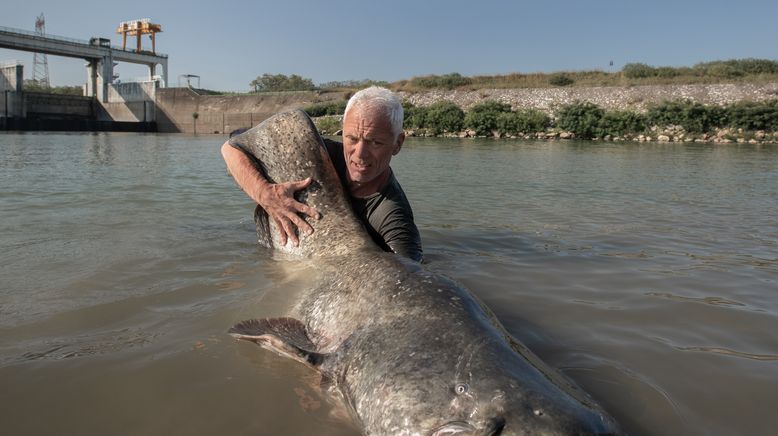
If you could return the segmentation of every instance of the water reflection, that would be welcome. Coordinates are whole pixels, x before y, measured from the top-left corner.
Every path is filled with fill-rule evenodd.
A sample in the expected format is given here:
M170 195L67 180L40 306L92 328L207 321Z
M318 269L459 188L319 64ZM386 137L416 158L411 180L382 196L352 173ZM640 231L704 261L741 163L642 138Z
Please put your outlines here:
M94 165L109 165L113 164L114 158L114 150L112 142L112 135L106 134L94 133L89 136L88 155L87 163Z

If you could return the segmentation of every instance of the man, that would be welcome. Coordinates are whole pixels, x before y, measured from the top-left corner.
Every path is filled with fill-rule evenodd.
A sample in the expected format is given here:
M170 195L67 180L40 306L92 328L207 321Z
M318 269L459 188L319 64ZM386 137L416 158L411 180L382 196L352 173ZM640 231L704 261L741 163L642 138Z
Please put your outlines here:
M397 96L386 88L372 87L357 92L348 102L343 119L343 143L324 139L327 150L343 183L350 195L354 209L375 242L384 249L418 261L422 260L421 242L418 230L414 223L412 210L390 167L391 157L399 153L405 138L402 128L403 116L402 104ZM311 179L274 184L268 182L257 170L244 152L226 142L221 150L229 171L243 191L263 208L274 221L281 234L281 243L286 244L288 238L295 245L299 244L297 230L310 234L314 230L299 214L316 219L320 217L316 210L294 199L294 193L305 188L311 183Z

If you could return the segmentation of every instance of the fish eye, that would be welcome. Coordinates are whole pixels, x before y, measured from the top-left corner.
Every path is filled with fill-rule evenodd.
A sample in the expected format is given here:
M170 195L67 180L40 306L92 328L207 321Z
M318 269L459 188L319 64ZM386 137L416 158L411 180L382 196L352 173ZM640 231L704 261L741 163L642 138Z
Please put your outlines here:
M456 394L461 395L467 393L469 389L469 386L465 383L460 383L455 386L455 390Z

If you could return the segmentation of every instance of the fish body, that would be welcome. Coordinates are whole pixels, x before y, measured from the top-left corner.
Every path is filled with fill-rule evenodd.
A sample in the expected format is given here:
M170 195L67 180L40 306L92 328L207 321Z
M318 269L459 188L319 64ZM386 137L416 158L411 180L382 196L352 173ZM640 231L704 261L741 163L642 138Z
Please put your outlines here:
M616 422L582 390L543 362L508 333L491 311L463 286L412 261L378 249L353 213L347 196L314 125L303 111L294 111L276 115L231 141L255 157L259 169L273 183L313 178L314 182L297 197L323 214L320 220L308 220L315 231L310 235L300 235L300 246L281 245L277 230L260 208L255 215L260 243L315 265L317 285L303 292L292 316L243 321L229 330L232 335L308 365L320 373L338 391L365 434L418 435L590 435L622 434Z

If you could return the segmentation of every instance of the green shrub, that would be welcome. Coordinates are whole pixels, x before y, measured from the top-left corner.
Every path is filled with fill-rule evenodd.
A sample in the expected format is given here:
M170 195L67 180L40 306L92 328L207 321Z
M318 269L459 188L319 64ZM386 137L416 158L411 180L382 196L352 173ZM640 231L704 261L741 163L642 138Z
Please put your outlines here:
M549 84L553 86L558 86L562 87L571 85L574 83L574 79L564 74L559 73L557 74L552 74L549 78Z
M496 126L501 133L514 135L531 133L543 131L550 126L551 121L549 116L543 112L538 110L530 109L513 112L502 112L497 115Z
M385 81L379 81L368 79L364 79L362 80L354 80L334 81L326 82L319 84L317 88L322 90L349 89L353 89L355 88L360 89L375 86L387 87L389 83Z
M704 75L708 75L716 77L740 77L745 75L778 74L778 61L763 59L745 58L747 59L736 59L724 61L717 61L695 64L694 69L701 72Z
M600 132L600 121L603 116L603 110L593 103L578 101L562 107L556 112L556 122L557 126L564 130L573 132L577 137L585 139L591 138L597 136Z
M336 132L342 128L340 118L336 116L324 116L326 117L321 117L314 120L315 125L321 134L327 134L332 135Z
M699 133L709 131L714 127L721 126L725 120L725 113L724 109L718 106L707 106L687 100L685 101L669 101L650 107L646 115L646 121L648 125L655 125L661 127L665 127L671 125L679 125L689 132Z
M453 89L462 86L468 85L472 83L472 79L463 76L458 73L451 73L444 75L435 75L411 78L411 83L417 87L429 89L434 88L438 88Z
M317 103L308 106L303 109L310 117L319 117L329 115L343 115L347 104L347 100L340 100L338 101L332 101Z
M744 75L744 73L736 68L734 65L723 63L719 63L708 66L705 71L705 74L713 77L724 78L731 78L740 77Z
M28 79L23 81L23 90L26 92L36 92L53 94L83 96L83 90L81 86L45 86L45 85L33 80Z
M423 127L427 128L434 134L438 134L444 132L455 132L461 130L465 116L464 112L455 103L447 101L440 101L426 108L426 113L424 118Z
M622 68L622 72L625 77L632 79L636 79L652 77L655 75L654 68L648 65L641 63L628 63Z
M680 75L679 69L671 67L656 67L653 71L655 77L668 78L676 77Z
M477 135L488 135L494 130L498 130L497 120L499 113L511 112L511 105L494 101L485 101L474 106L466 113L464 120L464 126L475 131Z
M778 99L773 101L760 103L750 102L741 102L730 105L725 108L725 124L730 127L737 128L741 128L745 130L755 130L778 131Z
M600 125L598 134L601 136L611 135L612 136L623 136L632 133L640 133L646 130L645 116L636 112L626 111L606 111L603 115L600 121Z
M404 126L407 128L421 128L425 126L426 120L427 107L416 107L410 103L406 102L403 103L404 113Z
M498 126L497 123L497 119L500 112L469 112L465 115L464 122L465 127L475 131L477 135L481 136L490 134L493 130L497 130Z
M741 59L739 60L717 61L696 64L694 67L654 67L640 63L631 63L624 66L621 72L625 77L631 79L641 79L654 77L665 78L673 78L683 76L691 77L696 76L707 76L718 78L730 79L763 74L778 74L778 62L765 59Z
M774 74L778 73L778 61L763 59L748 58L739 60L729 61L736 65L744 74L750 74L754 75L761 74Z

